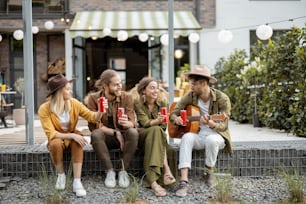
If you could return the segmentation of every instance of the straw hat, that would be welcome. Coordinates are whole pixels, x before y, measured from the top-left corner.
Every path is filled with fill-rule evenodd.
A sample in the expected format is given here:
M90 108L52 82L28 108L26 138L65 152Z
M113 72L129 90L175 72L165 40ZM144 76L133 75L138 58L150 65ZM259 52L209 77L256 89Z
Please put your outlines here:
M195 65L193 69L188 73L186 74L188 78L191 75L195 75L202 76L208 78L210 83L214 83L217 82L217 79L211 76L211 74L210 70L207 66L201 65Z
M52 77L48 79L47 88L48 86L49 92L47 96L48 97L53 94L58 90L63 87L68 83L72 82L73 80L74 79L70 80L67 80L62 74L58 74L58 75Z

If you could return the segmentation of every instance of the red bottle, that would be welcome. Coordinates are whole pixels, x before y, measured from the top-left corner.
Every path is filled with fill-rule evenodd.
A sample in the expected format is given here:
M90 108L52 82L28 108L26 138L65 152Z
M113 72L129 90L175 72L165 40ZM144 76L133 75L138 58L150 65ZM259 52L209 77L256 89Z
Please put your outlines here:
M124 113L124 111L125 111L123 107L119 107L117 112L118 118L119 120L121 118Z
M166 107L162 107L161 110L161 115L164 116L163 121L163 123L167 123L168 121L168 117L167 108Z
M187 126L187 111L185 110L181 110L180 113L180 115L183 121L183 126Z
M99 103L99 111L101 112L105 112L105 108L103 104L104 100L105 102L105 97L101 97L98 99Z

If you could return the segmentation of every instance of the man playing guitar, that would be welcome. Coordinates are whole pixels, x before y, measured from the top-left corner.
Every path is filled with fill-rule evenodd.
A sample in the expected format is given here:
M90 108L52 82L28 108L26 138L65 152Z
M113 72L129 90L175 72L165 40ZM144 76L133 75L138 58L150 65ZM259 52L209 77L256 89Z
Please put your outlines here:
M209 67L199 65L195 65L191 72L187 73L191 89L189 92L184 95L176 105L169 118L174 125L178 127L183 125L182 119L180 116L180 111L190 105L198 107L200 112L198 131L194 132L192 131L184 133L181 139L179 158L179 167L181 175L179 186L176 191L176 195L182 197L186 196L188 191L188 172L191 167L192 155L192 149L205 149L205 156L206 154L205 162L206 172L204 179L209 187L214 187L216 184L216 180L213 174L214 167L216 163L219 150L225 148L226 152L231 153L231 140L228 128L228 122L230 114L231 104L228 96L224 93L216 89L210 87L208 83L214 83L218 80L211 76ZM215 122L210 115L218 114L219 113L224 113L227 117L222 121Z

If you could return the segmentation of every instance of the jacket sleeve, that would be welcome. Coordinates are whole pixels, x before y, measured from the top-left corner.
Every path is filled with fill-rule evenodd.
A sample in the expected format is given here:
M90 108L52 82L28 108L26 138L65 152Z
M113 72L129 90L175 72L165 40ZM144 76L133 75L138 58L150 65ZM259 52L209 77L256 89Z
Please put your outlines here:
M222 132L227 130L228 128L228 122L230 117L231 105L229 97L223 93L220 96L219 100L217 100L218 102L218 112L221 113L225 113L227 117L225 121L218 123L216 123L216 125L213 129L218 132Z
M72 99L73 103L75 107L74 108L73 106L74 110L78 110L80 112L77 114L86 120L91 123L97 123L95 116L96 112L97 111L92 111L84 105L84 104L79 101L75 99Z
M127 92L124 99L125 103L125 112L128 117L129 121L133 122L134 127L136 127L136 120L134 106L134 100L132 96L129 94Z
M98 109L98 104L96 100L96 99L93 94L89 94L88 97L87 106L89 110L93 111L97 111ZM100 123L96 123L88 122L88 127L90 131L92 131L98 128L98 124Z
M135 110L138 122L141 125L139 126L145 128L150 127L150 121L151 121L148 116L143 109L143 104L142 106L140 102L138 101L140 100L135 100L134 103Z
M57 132L53 122L52 123L51 113L48 102L46 102L39 107L38 114L42 127L43 128L46 135L48 139L48 140L52 140L55 136Z
M189 102L189 98L190 98L189 94L187 94L181 98L179 102L176 103L176 105L171 113L170 112L169 120L173 123L176 117L180 116L180 111L184 109L185 109L186 106L192 102Z

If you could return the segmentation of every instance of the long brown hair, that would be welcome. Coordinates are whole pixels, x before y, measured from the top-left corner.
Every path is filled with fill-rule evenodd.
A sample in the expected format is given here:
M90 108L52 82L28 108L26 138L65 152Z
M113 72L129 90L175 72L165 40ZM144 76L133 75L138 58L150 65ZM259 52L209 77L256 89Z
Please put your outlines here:
M95 86L96 87L99 89L102 89L103 88L103 84L108 85L111 83L111 79L115 76L119 75L118 74L117 72L111 69L107 69L101 73L100 78L100 79L96 81Z

